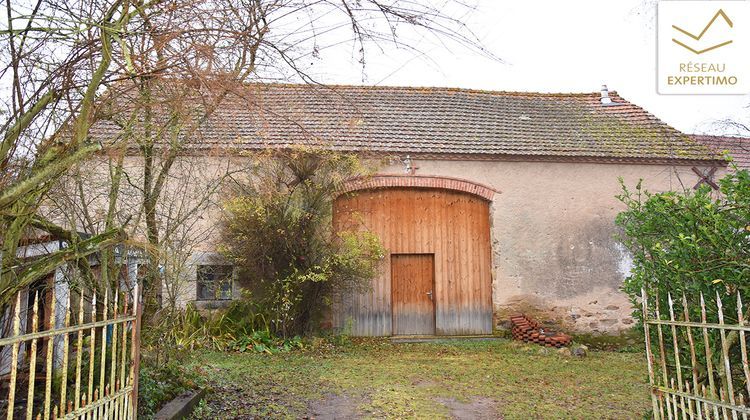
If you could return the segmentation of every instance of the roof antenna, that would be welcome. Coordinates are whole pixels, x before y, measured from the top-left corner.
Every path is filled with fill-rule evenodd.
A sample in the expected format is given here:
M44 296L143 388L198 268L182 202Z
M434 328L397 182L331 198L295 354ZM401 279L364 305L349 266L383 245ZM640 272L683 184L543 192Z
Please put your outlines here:
M609 98L609 93L608 88L606 84L603 84L601 88L601 96L600 100L603 106L604 105L605 106L613 104L613 103L610 97Z

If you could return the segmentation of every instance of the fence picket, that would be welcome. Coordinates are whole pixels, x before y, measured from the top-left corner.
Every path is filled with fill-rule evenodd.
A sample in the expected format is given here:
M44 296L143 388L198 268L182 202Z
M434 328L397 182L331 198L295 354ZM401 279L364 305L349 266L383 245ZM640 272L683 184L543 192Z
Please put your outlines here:
M109 401L105 399L105 403L103 404L101 408L102 418L106 419L110 419L109 412ZM107 390L108 384L106 387L105 385L104 397L109 397Z
M89 362L88 388L87 393L87 400L90 404L94 401L93 397L94 387L94 374L95 364L96 342L96 329L94 325L96 321L96 310L97 300L95 292L92 297L91 321L92 325L90 331L90 335Z
M745 377L746 384L746 388L749 396L750 396L750 367L748 362L747 347L745 332L744 330L740 330L739 334L740 338L740 346L741 350L742 366ZM738 325L744 326L745 324L741 297L739 291L737 293L737 307ZM741 406L745 404L741 402Z
M730 361L729 360L729 353L725 330L721 329L720 332L721 346L724 369L721 376L724 383L722 388L726 387L729 400L732 405L735 405L734 387L732 382ZM717 291L716 293L717 312L720 325L724 325L723 304ZM736 419L736 412L732 409L732 415L733 419Z
M118 334L117 332L118 324L112 324L111 353L111 362L110 373L109 388L112 393L115 389L115 382L117 370L116 371L117 361L117 348ZM113 317L112 319L116 321L118 318L118 301L119 293L115 290L113 293L114 296Z
M69 352L69 333L63 333L63 354L61 374L60 401L60 409L63 415L66 415L67 395L68 362ZM65 309L64 326L67 329L70 325L70 293L68 292Z
M697 359L695 349L695 344L692 333L692 327L686 327L686 331L688 339L690 353L691 363L692 379L693 383L692 384L694 393L697 395L698 387L698 372ZM683 291L682 295L683 313L683 317L686 322L690 322L688 303L685 295Z
M696 399L695 402L695 409L697 416L698 420L702 420L704 417L705 404L701 403L702 402ZM693 395L697 396L701 396L700 392L700 388L696 386L696 387L693 388Z
M36 369L37 347L37 338L33 338L31 341L29 367L29 381L27 397L26 420L32 420L33 416L33 409L34 405L33 403ZM35 292L32 313L32 333L36 333L38 330L38 317L39 303L38 305L39 296L38 292Z
M666 401L665 406L666 404L667 414L668 420L672 420L677 418L677 414L675 410L674 417L672 412L673 408L672 399L673 395L671 394L666 394Z
M674 414L674 418L677 419L678 417L678 412L677 395L675 394L671 394L672 400L672 407ZM671 388L673 389L675 388L674 383L674 378L672 378L670 384L671 382Z
M745 406L744 396L741 393L739 396L739 405L741 406ZM743 420L747 420L748 418L748 414L743 412L742 415Z
M127 328L122 328L122 353L120 374L118 390L126 386L125 379L125 372L127 349ZM126 316L128 315L129 303L129 294L125 293L125 300L123 312Z
M720 400L724 401L726 398L726 394L724 388L725 387L720 387L719 390ZM722 406L722 412L724 420L728 420L727 412L727 408Z
M13 414L15 397L15 389L17 378L17 370L20 342L13 343L11 358L10 389L8 399L8 418L9 420L13 418ZM13 311L12 327L13 335L18 337L20 334L20 316L21 296L21 292L18 292L15 307Z
M718 396L715 385L713 365L712 356L713 358L708 332L708 327L704 325L707 323L707 316L705 303L702 291L700 294L701 316L702 323L704 324L702 329L703 333L704 344L706 359L707 374L709 382L709 390L712 396Z
M108 327L103 325L101 336L101 344L100 367L99 384L98 388L99 394L97 401L101 398L105 397L104 393L106 364L106 352L107 342L109 335ZM109 299L108 288L105 287L104 292L104 297L102 313L102 320L106 322L108 318ZM97 411L98 416L103 415L104 406L102 404Z
M77 410L80 408L81 386L81 377L83 350L83 330L77 331L76 372L74 402L74 409ZM83 325L84 321L84 294L81 290L80 295L78 313L78 326Z
M45 391L44 414L43 418L46 420L50 419L51 407L52 381L54 349L54 336L48 336L46 343L47 347L46 358L46 376ZM55 284L53 283L50 292L50 300L51 302L49 306L50 310L49 319L49 329L55 329L56 297Z
M664 402L663 393L659 393L657 400L658 404L658 409L654 411L654 418L658 420L660 419L664 419L663 412L664 414ZM653 395L654 391L652 390L651 394Z
M663 331L662 333L661 322L657 326L657 332L659 341L660 357L661 364L663 377L663 382L664 386L668 386L669 382L665 352L664 346ZM659 297L657 292L655 299L655 312L657 320L661 320Z
M101 404L97 404L95 410L95 411L91 414L96 413L93 417L94 418L101 418L102 415L101 410L102 406ZM99 388L97 387L94 392L94 403L101 403L100 398Z
M676 325L674 324L675 320L673 305L673 300L670 292L667 295L668 301L670 321L672 321L671 329L673 345L678 391L683 392L683 383L681 362ZM684 397L680 396L680 408L683 420L687 420L687 416L685 406L685 401Z
M651 349L649 324L644 321L648 319L647 311L648 301L645 289L641 290L644 324L644 331L646 347L646 353L648 372L650 383L654 383L655 378L653 368L653 355ZM657 398L656 394L652 391L651 393L652 407L654 413L661 412L659 406L660 402Z
M132 392L132 396L138 396L138 376L140 360L138 352L140 345L140 322L142 314L142 306L140 290L140 284L136 282L133 288L133 315L136 320L132 328L131 353L131 358L130 383L133 388ZM129 405L132 415L137 415L138 411L138 401L137 397L132 397Z
M74 299L71 291L56 293L54 285L41 292L35 292L32 299L31 291L23 291L17 294L9 311L10 335L0 338L0 350L11 349L11 359L8 366L9 380L8 404L0 411L7 420L13 420L17 411L22 411L25 419L93 419L133 420L136 415L139 351L140 317L141 311L136 282L131 298L131 291L114 291L111 297L105 288L102 304L97 309L97 293L91 293L90 320L86 320L86 300L84 291L78 291L79 295ZM37 378L42 379L37 372L38 364L43 364L44 386L35 386ZM26 407L15 401L21 391L26 398ZM88 350L88 383L85 375L84 358ZM28 369L28 385L18 379ZM74 300L79 303L75 313L71 304ZM21 305L27 300L29 308Z
M709 323L705 298L700 294L701 322L691 322L689 300L682 292L682 318L675 313L673 296L668 291L666 297L670 319L661 319L659 298L656 292L653 304L644 288L641 293L644 333L646 341L646 351L652 394L659 397L653 399L654 419L662 419L665 414L670 419L747 419L750 415L750 409L745 402L750 394L750 375L748 361L746 337L750 329L745 323L741 295L737 295L737 324L727 323L724 314L724 306L720 295L716 293L716 315L719 323ZM696 343L693 328L700 328L705 351L705 378L703 374L696 351ZM719 369L714 369L710 332L718 330L718 342L714 346L721 344ZM660 357L655 361L652 351L652 339L659 340ZM665 345L662 325L668 326L667 334L671 334L672 346ZM688 369L686 359L689 352L692 377L683 377L682 368ZM740 377L746 382L739 393L735 393L735 384L741 383ZM732 377L732 367L736 371L741 363L742 371L739 377ZM654 326L657 330L656 336L652 338L650 330ZM653 373L661 369L661 380ZM732 339L728 338L727 331L732 331ZM740 345L733 341L739 337ZM719 385L715 380L716 375L719 379ZM651 317L652 310L656 317Z
M688 398L688 414L692 420L693 419L695 418L695 413L693 410L693 403L694 401L697 408L698 404L698 400L695 400L691 398ZM685 392L692 395L693 394L690 390L690 383L689 381L685 381Z
M703 404L704 414L705 418L707 419L711 419L711 415L710 408L708 404ZM701 388L702 392L702 396L707 399L708 399L708 393L706 387L702 383ZM718 414L713 418L718 419ZM717 406L713 406L714 410Z
M125 376L124 376L126 364L127 344L127 328L122 327L121 364L120 375L117 381L117 389L118 391L125 386L124 381ZM120 400L122 404L118 410L118 419L126 419L125 414L125 398L121 396ZM128 315L128 307L129 301L127 292L124 295L124 304L122 313L126 316Z

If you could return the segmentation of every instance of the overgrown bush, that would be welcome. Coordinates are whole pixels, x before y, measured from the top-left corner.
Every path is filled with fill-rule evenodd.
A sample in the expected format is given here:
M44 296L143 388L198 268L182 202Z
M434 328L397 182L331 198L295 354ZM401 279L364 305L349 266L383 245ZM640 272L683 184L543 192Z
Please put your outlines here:
M174 359L169 362L155 365L147 362L142 365L139 374L139 393L138 418L152 418L163 405L186 391L196 389L199 378L199 372L185 368L179 360Z
M223 238L222 252L239 270L238 279L252 290L262 306L270 309L270 327L272 333L287 337L307 333L318 319L333 293L363 287L373 277L383 250L376 236L366 232L334 232L332 228L332 206L335 195L345 181L353 177L366 175L368 171L355 156L320 150L296 149L287 151L272 151L257 157L247 181L239 184L232 192L232 198L225 203L226 217L222 226Z
M222 351L232 348L233 343L245 336L271 335L270 325L268 321L268 310L260 306L248 293L244 293L242 298L232 301L227 308L218 310L199 312L191 303L183 310L170 311L159 316L153 324L144 333L144 348L147 353L152 355L158 362L168 362L174 358L180 358L185 352L200 349L206 349Z
M658 291L661 299L665 299L668 291L678 296L683 292L695 296L702 292L708 298L714 297L717 291L726 300L725 305L730 305L738 291L744 296L750 296L750 176L746 169L728 175L719 181L721 194L713 194L711 189L704 185L696 191L651 193L643 189L640 182L633 193L623 185L623 192L618 198L629 208L617 216L616 222L622 229L623 234L620 239L632 254L633 266L630 276L625 280L624 289L634 300L640 296L642 286L652 296ZM724 308L730 317L735 307Z
M233 301L227 309L201 314L193 305L189 305L183 310L168 308L156 312L142 333L139 403L139 418L150 418L161 406L186 390L194 389L198 378L196 373L183 368L183 363L190 351L202 349L224 351L253 351L265 353L273 353L302 347L301 341L285 341L271 336L265 313L248 295L243 298Z
M668 293L673 297L676 318L683 320L682 298L683 292L689 301L688 314L692 321L701 320L700 295L704 295L709 322L718 322L716 296L722 298L724 318L727 323L737 323L737 295L741 295L745 303L744 317L749 318L750 282L750 176L746 169L726 175L719 183L720 189L718 194L705 185L695 191L650 193L643 189L640 182L632 192L623 185L623 192L618 198L629 208L618 215L616 222L622 229L621 241L632 254L633 262L631 273L624 283L623 289L630 297L635 307L634 316L641 321L640 300L642 288L646 290L652 308L659 306L662 318L669 316ZM713 351L713 365L722 371L721 354L721 342L717 329L709 332L709 344ZM733 365L741 366L737 331L726 333ZM708 375L703 368L706 364L704 341L696 339L696 350L702 383ZM690 366L690 348L681 348L682 366ZM740 369L736 368L733 373L737 382L735 389L745 389ZM680 343L687 347L686 328L679 328ZM670 328L664 328L665 343L672 343ZM667 362L672 366L676 364L672 354Z

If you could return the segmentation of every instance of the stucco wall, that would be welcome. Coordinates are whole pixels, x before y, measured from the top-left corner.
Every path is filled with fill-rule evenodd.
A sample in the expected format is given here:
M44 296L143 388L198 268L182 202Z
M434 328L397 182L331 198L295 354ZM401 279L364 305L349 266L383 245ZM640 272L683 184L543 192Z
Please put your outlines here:
M629 328L632 324L630 302L619 289L630 264L628 255L614 238L616 231L613 218L625 208L615 197L620 191L619 176L632 188L641 178L646 189L654 192L672 189L692 188L699 179L689 166L676 167L664 165L545 162L431 160L415 159L412 163L419 168L416 174L455 177L483 184L500 191L493 198L491 206L491 226L493 278L493 301L496 324L501 325L510 312L524 311L541 320L557 323L569 331L613 333ZM214 252L219 236L214 228L220 217L220 205L212 205L191 217L190 231L201 239L191 243L192 260L198 261ZM199 179L213 178L219 174L244 167L252 158L212 156L186 159L181 166ZM189 284L181 285L178 300L181 304L195 299L195 271L193 266L185 277ZM380 173L404 174L404 165L399 163L381 168ZM169 186L176 196L185 197L180 188ZM132 175L138 179L137 169ZM716 179L724 172L718 171ZM137 168L137 161L130 164Z
M605 164L587 163L455 161L435 160L416 160L417 174L457 177L484 184L500 191L493 199L491 207L493 262L493 301L496 325L502 326L509 313L522 310L543 321L554 322L568 330L597 333L616 333L632 326L631 305L625 295L619 289L630 265L629 256L615 239L614 217L625 208L615 197L621 190L619 176L632 188L641 178L645 188L653 192L691 187L699 180L689 167L674 167L663 165ZM383 173L403 173L403 165L386 167Z

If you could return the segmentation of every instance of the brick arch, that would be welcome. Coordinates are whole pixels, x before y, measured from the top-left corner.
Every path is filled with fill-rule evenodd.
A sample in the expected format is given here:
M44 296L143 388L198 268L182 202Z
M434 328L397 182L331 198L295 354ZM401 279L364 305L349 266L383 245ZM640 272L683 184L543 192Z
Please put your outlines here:
M491 202L495 194L500 192L488 186L466 180L452 177L432 176L410 175L376 175L376 176L364 178L357 178L347 181L340 192L340 194L344 194L360 190L378 189L385 188L420 188L441 189L459 191L474 195Z

